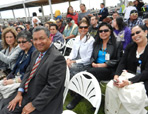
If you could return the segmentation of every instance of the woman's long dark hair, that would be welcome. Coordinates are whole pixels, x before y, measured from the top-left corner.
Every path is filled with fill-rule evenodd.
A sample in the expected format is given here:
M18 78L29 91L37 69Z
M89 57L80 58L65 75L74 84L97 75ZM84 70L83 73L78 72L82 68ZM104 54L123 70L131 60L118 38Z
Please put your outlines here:
M110 39L114 46L116 45L115 42L116 44L116 39L113 33L113 29L111 25L105 22L102 22L99 26L96 37L94 38L96 39L94 43L94 48L97 44L98 46L102 41L101 37L100 39L99 31L102 26L107 26L110 30L111 34L110 35Z
M119 29L119 31L123 30L126 26L126 23L124 22L122 17L117 17L116 20L117 25Z
M70 6L67 8L67 15L70 14L69 11L70 8L74 9L72 8L74 7Z
M109 24L105 22L102 22L99 26L97 34L95 38L94 47L94 48L99 45L102 45L102 39L100 38L99 31L102 26L107 26L110 30L110 34L111 32L110 37L109 42L110 40L114 48L114 56L116 56L116 50L117 52L116 47L116 39L114 35L112 26Z

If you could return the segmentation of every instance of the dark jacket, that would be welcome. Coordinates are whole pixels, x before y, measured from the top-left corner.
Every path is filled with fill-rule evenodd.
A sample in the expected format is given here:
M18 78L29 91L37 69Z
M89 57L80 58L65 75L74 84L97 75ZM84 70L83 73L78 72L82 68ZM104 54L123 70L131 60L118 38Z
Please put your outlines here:
M61 41L63 43L64 43L64 39L62 34L58 31L54 36L52 41L54 42Z
M138 16L142 16L143 15L142 8L144 5L144 3L143 2L139 2L137 6L135 6L138 11Z
M102 10L104 11L100 10L98 15L102 15L102 17L100 17L99 21L101 21L107 17L108 15L108 10L109 9L105 8Z
M22 79L27 68L30 62L31 58L31 56L33 52L35 49L35 48L33 45L29 50L25 59L22 61L23 55L24 57L25 52L23 51L20 52L18 57L17 60L17 61L12 71L11 70L11 74L16 75L15 73L17 69L18 71L19 69L19 73L22 75L21 78ZM8 78L15 78L13 77L9 77L10 75L9 73Z
M140 57L138 60L136 57L137 45L136 43L132 43L128 45L122 58L119 64L115 74L121 76L119 75L123 72L121 71L125 69L129 72L136 74L136 71L138 64L139 66L138 61L139 60L143 61L142 62L141 67L141 74L139 74L134 77L130 79L128 79L134 83L142 81L143 82L148 81L148 44L146 47L144 52Z
M90 26L89 29L89 31L90 35L94 37L95 38L97 34L99 26L98 24L97 27Z
M28 97L29 101L22 101L27 103L29 102L32 102L33 106L35 107L37 112L34 113L37 114L61 114L63 110L63 97L64 85L66 73L66 62L64 56L60 53L58 51L54 46L53 44L46 52L46 53L43 57L32 78L28 86L28 90L27 93L28 94L23 94L23 99L26 97L24 96ZM20 88L24 88L27 80L28 79L32 69L38 56L40 52L38 51L34 51L33 55L32 53L31 61L27 69L21 84L20 87Z
M107 51L106 49L107 53L111 54L110 55L110 60L106 61L107 67L109 67L115 69L122 55L122 43L121 42L117 42L117 40L115 44L117 45L114 47L112 42L110 39L107 44ZM99 50L103 49L102 48L102 42L100 42L99 45L94 46L94 47L91 59L91 63L93 62L97 63L96 62L98 55Z

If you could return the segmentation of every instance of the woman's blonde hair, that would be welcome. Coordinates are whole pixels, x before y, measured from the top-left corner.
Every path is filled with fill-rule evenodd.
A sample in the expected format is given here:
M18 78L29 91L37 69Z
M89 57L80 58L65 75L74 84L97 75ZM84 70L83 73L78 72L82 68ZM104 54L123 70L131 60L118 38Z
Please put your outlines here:
M132 1L129 1L127 6L133 6L134 5Z
M13 35L15 39L15 43L13 45L15 48L17 46L17 42L16 38L17 34L16 30L12 27L7 27L7 28L3 30L2 35L2 45L4 49L8 48L9 46L6 42L5 37L8 32L11 32Z

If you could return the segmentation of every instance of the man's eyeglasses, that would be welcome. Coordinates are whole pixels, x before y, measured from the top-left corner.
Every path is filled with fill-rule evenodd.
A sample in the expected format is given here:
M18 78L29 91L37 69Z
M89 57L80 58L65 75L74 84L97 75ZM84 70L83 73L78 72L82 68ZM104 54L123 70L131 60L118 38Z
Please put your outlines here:
M87 26L79 26L79 29L84 29L82 28L86 29L89 27Z
M22 43L23 44L27 42L28 41L20 41L16 42L19 44Z
M102 30L99 30L99 33L105 32L105 33L110 31L108 30L110 29L106 29Z
M131 34L131 36L135 36L133 35L138 34L142 31L136 31L136 32Z

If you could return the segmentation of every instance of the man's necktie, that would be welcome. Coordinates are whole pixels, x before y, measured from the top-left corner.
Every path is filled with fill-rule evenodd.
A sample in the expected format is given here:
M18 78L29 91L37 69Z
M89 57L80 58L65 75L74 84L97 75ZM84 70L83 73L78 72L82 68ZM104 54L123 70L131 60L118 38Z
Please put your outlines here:
M27 80L25 84L25 92L29 91L28 90L28 87L29 83L31 80L36 70L39 65L40 62L43 55L42 53L41 53L38 58L38 59L34 65L28 79Z

